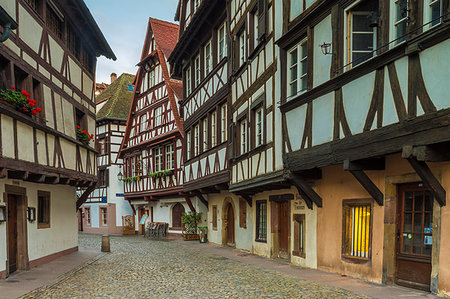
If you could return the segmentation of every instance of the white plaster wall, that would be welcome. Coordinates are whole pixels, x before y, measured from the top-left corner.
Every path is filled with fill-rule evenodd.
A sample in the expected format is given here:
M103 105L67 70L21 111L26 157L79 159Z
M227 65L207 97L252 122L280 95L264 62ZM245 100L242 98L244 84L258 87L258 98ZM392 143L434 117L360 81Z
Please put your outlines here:
M332 43L331 15L329 15L314 27L314 41L313 49L314 47L313 61L314 65L313 66L313 86L315 87L329 80L330 76L331 61L332 55L323 55L319 45L324 43Z
M331 92L313 101L313 109L312 132L312 144L313 146L331 141L333 136L333 127L334 123L333 119L334 115L334 92Z
M78 246L77 218L76 209L76 188L64 185L56 185L38 184L14 180L0 179L0 204L4 206L3 195L5 191L5 184L14 185L19 187L26 188L28 207L35 207L37 210L37 196L38 190L50 192L50 207L51 211L50 218L50 228L42 229L37 229L37 221L32 222L27 222L28 238L28 253L30 261L55 253ZM0 271L5 270L5 264L7 255L6 250L6 223L0 224Z
M174 198L169 198L160 200L155 203L148 204L153 207L153 218L154 222L164 222L169 223L169 227L172 227L172 216L171 214L172 208L176 203L180 203L184 206L185 212L189 212L190 209L186 202L184 198L176 197L172 197ZM177 230L169 230L169 233L181 233L181 231Z
M19 5L19 21L18 28L27 28L27 30L19 30L20 38L32 49L37 53L39 48L40 41L42 33L42 28L28 12L24 9L22 5ZM2 3L3 5L3 0Z
M116 226L122 226L122 216L129 215L133 215L133 211L128 201L127 202L123 196L117 196L117 194L124 194L123 182L117 179L117 175L121 168L117 165L113 165L109 167L109 185L107 194L108 194L107 202L116 204Z
M303 105L301 106L289 111L285 113L288 134L291 145L293 151L300 149L304 131L306 115L307 105Z

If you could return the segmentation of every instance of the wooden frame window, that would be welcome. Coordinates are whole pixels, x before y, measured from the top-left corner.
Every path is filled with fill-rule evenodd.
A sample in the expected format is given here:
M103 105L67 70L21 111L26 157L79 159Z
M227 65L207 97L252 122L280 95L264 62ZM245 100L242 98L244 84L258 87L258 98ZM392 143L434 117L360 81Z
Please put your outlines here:
M107 207L100 207L100 226L108 226L108 211Z
M86 220L86 224L90 226L91 224L91 211L90 207L86 207L84 208Z
M227 129L227 107L226 103L221 106L221 141L222 143L226 141L227 139L227 133L226 135Z
M155 113L154 111L155 116L154 114L155 123L155 127L161 126L162 124L162 107L160 106L154 109Z
M226 28L226 22L218 29L217 33L218 39L217 37L218 43L218 62L219 62L224 58L226 57L227 53L227 47Z
M66 38L66 44L70 52L79 60L80 58L80 47L79 40L77 36L74 32L72 28L72 27L67 26L66 33L67 31Z
M237 38L238 44L238 67L242 66L245 62L247 57L246 56L246 37L245 24L244 26L238 34Z
M212 58L212 46L211 40L205 45L204 50L204 60L205 78L211 72L213 67Z
M173 170L175 167L175 159L174 150L174 146L173 144L170 144L166 145L166 150L165 154L166 158L166 170Z
M143 132L147 130L147 122L148 118L147 117L147 113L145 113L141 115L140 120L140 132Z
M80 110L76 108L75 109L75 122L76 126L80 126L81 129L86 129L87 125L87 121L85 113Z
M242 228L246 229L247 227L246 222L247 224L247 202L241 198L239 200L239 227Z
M151 88L155 86L156 82L155 77L156 79L156 69L154 68L150 71L149 72L149 88Z
M28 3L28 4L32 10L36 12L37 14L42 15L42 0L27 0L24 2Z
M428 21L431 22L429 26L429 27L433 27L441 23L442 21L442 5L441 0L425 0L429 2L428 5L429 14Z
M398 44L406 40L407 22L409 17L408 0L394 0L394 39L397 39L395 44Z
M203 152L207 150L208 148L209 143L208 140L208 134L209 128L208 123L208 119L209 118L205 117L202 122L202 140L203 148L202 146Z
M216 115L216 111L213 111L211 114L211 147L215 147L217 144L217 134L216 129L217 131L217 126L216 121L217 123Z
M194 63L194 79L195 87L199 86L199 85L201 81L201 66L200 55L199 55L195 58Z
M254 5L256 6L251 10L250 15L250 53L255 50L258 46L259 42L259 22L258 9L258 5Z
M0 88L3 89L7 89L13 84L12 82L12 78L11 65L10 61L1 55L0 56Z
M142 171L142 175L144 175L144 176L148 174L148 152L147 150L143 150L142 153L142 162L141 160L142 165L141 169Z
M247 121L246 117L243 117L239 122L239 137L240 153L241 155L247 152L248 150L248 130Z
M134 157L135 161L135 174L138 175L142 175L142 156L143 155L139 154Z
M308 44L306 38L298 44L292 48L288 52L288 71L287 69L288 98L294 96L307 90L308 72L307 74L308 54Z
M217 217L218 213L217 207L218 206L214 205L212 207L212 226L213 230L217 230L217 223L218 215Z
M267 242L267 201L265 200L257 200L256 203L256 237L255 241L260 242Z
M186 29L189 24L191 20L191 4L190 0L187 0L186 3L186 12L185 23L185 27Z
M294 225L294 249L292 253L293 255L305 258L305 244L306 228L305 215L303 214L295 214L293 215Z
M23 90L30 92L31 87L30 85L30 81L29 79L30 77L28 73L24 71L20 68L18 66L14 65L14 84L16 88L16 89Z
M37 210L38 229L50 228L51 207L50 204L50 193L48 192L42 191L38 191L38 212Z
M191 68L190 66L185 70L185 74L186 94L187 98L190 95L192 90L191 91L192 86L191 77Z
M99 169L98 172L99 181L98 183L98 187L108 187L109 183L109 170L107 169Z
M37 104L41 109L41 113L37 114L39 115L34 115L35 119L42 124L46 124L45 115L45 105L43 95L43 90L42 83L36 79L32 78L32 87L33 87L32 91L32 95Z
M199 147L200 143L199 138L199 125L197 124L194 128L194 156L197 156L199 153Z
M62 39L64 34L64 18L61 12L55 7L51 4L49 4L53 2L47 2L46 9L46 22L47 26L58 38Z
M264 107L261 105L254 110L255 120L255 147L257 147L263 145L264 141Z
M191 159L192 155L191 157L191 148L192 144L191 139L191 131L187 131L186 134L186 154L187 160Z
M343 257L352 259L363 262L369 260L371 256L372 213L372 200L343 200L343 229L342 252Z
M162 148L163 147L159 146L155 148L154 147L154 151L155 163L154 168L155 172L158 172L163 170L163 157Z
M346 46L347 60L349 67L354 67L375 56L377 52L373 52L377 46L377 26L374 26L373 16L377 15L378 11L378 1L366 0L358 3L349 9L346 10L347 34L347 42Z

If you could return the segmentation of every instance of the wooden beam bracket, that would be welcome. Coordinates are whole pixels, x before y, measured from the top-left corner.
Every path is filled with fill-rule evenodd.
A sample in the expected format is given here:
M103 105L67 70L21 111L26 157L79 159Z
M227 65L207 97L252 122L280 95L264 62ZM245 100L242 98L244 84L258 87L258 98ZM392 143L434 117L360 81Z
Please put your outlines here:
M198 197L199 200L205 205L208 210L209 210L209 205L208 201L204 198L202 193L200 192L194 192L193 194Z
M239 194L239 196L243 198L248 204L251 208L252 206L252 200L251 196L250 196L246 194Z
M185 197L186 203L187 203L189 207L192 212L196 212L195 208L192 203L190 197L191 196L186 195Z
M83 203L85 203L92 191L94 191L96 187L96 184L92 184L94 185L89 186L83 193L79 198L76 203L76 212L80 208Z
M322 199L305 180L303 177L298 174L294 173L290 173L289 177L292 183L297 189L299 193L305 201L309 209L313 209L313 203L315 203L318 207L322 207Z

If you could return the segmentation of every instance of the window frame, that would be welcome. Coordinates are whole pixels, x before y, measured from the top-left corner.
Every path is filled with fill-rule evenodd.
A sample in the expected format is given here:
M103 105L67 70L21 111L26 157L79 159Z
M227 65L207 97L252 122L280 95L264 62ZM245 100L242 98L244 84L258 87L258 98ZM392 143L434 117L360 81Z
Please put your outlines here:
M200 85L201 81L201 58L199 53L194 59L194 88L196 88Z
M185 81L186 87L185 91L186 93L186 97L189 97L191 94L192 90L191 73L191 66L189 65L185 70Z
M192 158L192 138L191 134L192 130L188 130L186 133L186 160L188 160Z
M163 150L162 146L157 146L153 149L154 159L154 172L158 172L163 171L164 164L163 157Z
M226 57L227 57L227 39L226 26L226 22L225 22L218 28L217 33L217 39L218 45L217 43L218 51L217 53L218 57L218 62L219 62ZM223 30L223 32L221 35L221 30ZM221 47L221 42L223 42L222 46Z
M393 13L393 22L392 26L393 32L393 39L397 41L393 44L396 45L400 44L406 41L407 32L408 28L407 22L410 15L409 12L408 8L409 4L408 1L410 0L394 0L391 7L393 7L392 11ZM397 5L402 1L406 1L406 16L399 19L397 13L398 12ZM402 39L398 39L403 36L398 36L398 30L397 32L398 25L403 24L401 23L405 23L405 36L404 34Z
M220 135L221 139L221 143L225 142L227 139L227 125L228 127L227 116L228 113L227 108L227 103L223 103L225 104L222 104L220 110L221 116L221 133Z
M162 110L162 106L157 106L159 107L155 107L154 112L154 126L155 128L161 126L162 126L162 114L163 114Z
M91 211L91 207L84 207L85 219L87 220L85 221L87 226L91 226L92 224Z
M144 113L140 116L139 132L141 133L145 131L147 129L148 125L148 117L146 112Z
M174 170L175 168L175 158L174 145L172 142L171 144L167 144L165 147L165 166L166 166L165 170Z
M209 133L208 135L209 129L209 124L208 117L206 117L201 120L202 125L202 152L204 152L208 150L209 148Z
M204 49L204 77L206 77L212 72L213 68L213 57L212 52L213 54L212 47L212 41L211 39L205 44ZM209 48L209 51L206 50Z
M306 215L304 214L294 214L293 216L294 228L294 248L292 252L293 255L296 256L304 258L306 257Z
M196 124L194 127L194 157L199 155L200 151L200 131L199 124Z
M304 38L288 50L287 51L287 68L286 73L287 81L286 79L287 84L286 88L287 92L287 98L288 100L293 98L308 91L308 81L310 74L308 74L308 39ZM292 81L292 74L291 70L293 67L292 62L292 58L291 54L296 52L297 60L295 64L296 70L296 79ZM292 92L291 86L294 81L296 84L296 92L294 95ZM302 63L306 60L306 72L302 74ZM303 55L303 50L307 51L304 57ZM303 88L303 82L305 82L306 88Z
M213 111L212 111L210 115L211 131L211 148L217 146L217 114L215 110Z
M238 68L242 67L246 62L247 60L247 36L245 28L245 23L240 30L237 35L238 47Z
M99 206L99 215L100 215L99 219L100 223L99 224L100 227L107 227L109 223L108 222L108 206ZM103 211L106 211L106 213L103 213Z
M247 203L244 199L240 198L239 201L239 227L245 229L247 228Z
M374 211L373 206L373 199L344 199L342 202L342 244L341 259L348 262L361 264L362 263L370 263L372 256L372 245L373 223L373 215ZM346 215L345 211L355 207L369 207L370 209L369 229L368 238L370 239L365 241L368 242L368 248L367 257L359 257L348 254L348 248L346 248ZM352 218L352 224L354 219ZM350 248L350 252L351 250L354 248Z
M51 228L51 196L50 192L38 190L37 195L38 199L37 220L37 228L40 229L44 229ZM45 202L43 208L41 203L38 203L42 200L41 199ZM42 211L44 213L42 216L43 217L43 221L41 221L41 215ZM44 209L44 211L41 210Z
M218 221L218 210L217 205L213 205L212 208L212 229L216 231L217 231L218 227L217 223Z
M262 103L253 109L254 117L254 125L255 127L253 131L254 131L254 148L257 148L264 145L265 143L265 112L264 106ZM258 112L260 112L261 116L260 122L258 125ZM258 139L258 130L260 130L259 135L260 133L260 137Z
M433 24L433 22L428 25L428 29L432 28L440 24L442 24L443 20L443 16L442 18L443 12L443 5L442 0L425 0L429 3L425 4L427 5L427 9L424 9L425 14L426 14L424 18L424 23L433 21L432 20L432 6L434 6L437 2L439 6L439 14L440 18L436 20L438 21L437 22Z
M267 231L268 225L267 227L268 221L267 222L268 215L267 213L268 209L268 201L266 200L256 200L256 215L255 236L255 241L258 242L267 243ZM260 221L261 205L265 205L265 222L263 225ZM259 236L260 226L264 225L263 231L265 232L265 235L262 239L260 234Z
M259 35L259 29L258 31L259 22L258 7L258 3L257 4L256 2L254 6L250 12L250 29L249 27L250 35L250 50L249 52L251 53L257 49L260 43L258 35Z
M247 114L245 114L238 119L239 136L238 140L239 148L239 155L243 155L249 151L248 142L248 131L249 131L248 127L248 123Z

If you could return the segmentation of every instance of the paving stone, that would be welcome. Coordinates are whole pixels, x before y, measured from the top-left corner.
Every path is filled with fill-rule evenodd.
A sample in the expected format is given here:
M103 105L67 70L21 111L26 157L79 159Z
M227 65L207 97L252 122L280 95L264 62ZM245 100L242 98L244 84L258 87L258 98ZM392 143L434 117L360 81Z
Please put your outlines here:
M285 274L217 256L208 255L199 249L183 245L178 242L166 242L151 240L136 236L111 236L111 253L106 254L65 275L52 285L42 286L21 298L364 298L347 291L292 277ZM101 236L80 234L79 240L80 247L94 248L99 249L101 244Z

